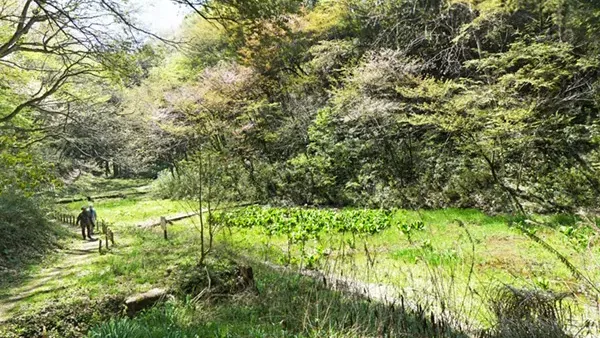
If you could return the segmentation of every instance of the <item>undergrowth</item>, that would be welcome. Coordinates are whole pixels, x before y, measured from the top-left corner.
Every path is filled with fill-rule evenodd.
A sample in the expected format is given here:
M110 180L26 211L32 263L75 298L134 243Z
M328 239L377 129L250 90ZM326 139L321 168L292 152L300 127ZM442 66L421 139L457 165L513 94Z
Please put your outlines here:
M0 337L7 338L22 338L45 337L68 338L77 338L85 336L91 326L96 324L122 315L123 296L117 295L107 295L92 300L80 297L76 298L57 299L47 303L44 307L23 313L0 326ZM80 288L81 295L85 294L85 290ZM127 336L118 336L123 338Z
M0 194L0 239L0 274L7 273L11 270L19 269L30 263L40 260L48 251L57 247L59 238L67 234L65 230L50 220L43 202L38 200L26 197L13 192L5 191Z
M147 337L191 338L196 337L382 337L468 337L465 333L455 329L422 308L412 309L402 303L394 305L375 302L361 296L331 290L317 280L292 273L284 273L265 267L259 267L256 274L257 292L245 292L219 297L191 297L158 306L133 319L125 318L115 319L97 326L90 331L88 338Z

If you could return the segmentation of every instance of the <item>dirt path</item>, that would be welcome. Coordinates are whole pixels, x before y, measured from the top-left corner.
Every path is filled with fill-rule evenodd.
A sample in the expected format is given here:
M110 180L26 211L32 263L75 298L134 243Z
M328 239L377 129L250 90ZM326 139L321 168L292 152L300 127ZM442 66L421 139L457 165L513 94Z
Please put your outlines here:
M58 290L67 288L69 285L61 285L61 279L67 276L80 272L81 268L92 262L99 257L98 252L98 240L84 241L79 238L80 234L76 229L69 228L77 235L77 240L67 248L62 250L59 254L60 256L55 263L51 266L31 275L27 280L19 286L8 290L8 294L0 297L0 323L4 322L18 313L19 307L25 305L29 299Z
M98 253L98 235L92 236L97 239L90 241L85 241L80 239L80 233L78 228L68 227L73 233L76 239L64 249L59 252L56 261L49 266L28 276L26 280L17 286L7 290L0 290L0 324L19 314L21 310L27 307L28 301L35 298L61 290L76 286L72 278L66 278L86 274L89 268L100 256ZM167 219L175 221L193 216L193 213L182 213L168 216ZM146 220L143 224L151 225L156 222L156 218Z

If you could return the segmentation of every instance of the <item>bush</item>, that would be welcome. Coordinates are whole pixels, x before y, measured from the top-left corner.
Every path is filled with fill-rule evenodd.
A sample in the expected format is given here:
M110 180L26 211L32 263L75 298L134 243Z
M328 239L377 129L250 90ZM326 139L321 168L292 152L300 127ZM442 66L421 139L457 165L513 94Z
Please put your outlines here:
M545 291L518 289L508 286L499 289L491 303L491 308L496 318L495 327L490 337L497 338L517 338L521 337L542 338L567 338L571 336L566 333L567 324L571 321L567 314L571 312L567 300L568 294L557 294Z
M194 193L193 188L194 186L192 177L186 171L180 170L179 174L172 173L168 170L164 170L159 173L157 178L153 183L153 191L156 196L160 198L170 198L179 199L193 196Z
M194 297L206 292L206 296L217 295L232 295L248 291L253 292L255 289L252 268L236 262L230 258L209 256L204 263L197 264L193 266L182 268L176 275L174 289L179 295L184 296L186 295Z
M212 153L194 154L193 159L179 162L175 170L165 170L159 173L153 185L153 190L156 197L179 199L196 198L201 184L205 200L210 199L214 202L219 201L239 201L252 200L256 193L249 183L248 178L237 161Z
M48 220L47 211L42 201L33 198L29 198L17 193L5 191L0 194L0 239L0 269L11 269L19 266L41 256L49 250L56 247L59 236L65 232Z

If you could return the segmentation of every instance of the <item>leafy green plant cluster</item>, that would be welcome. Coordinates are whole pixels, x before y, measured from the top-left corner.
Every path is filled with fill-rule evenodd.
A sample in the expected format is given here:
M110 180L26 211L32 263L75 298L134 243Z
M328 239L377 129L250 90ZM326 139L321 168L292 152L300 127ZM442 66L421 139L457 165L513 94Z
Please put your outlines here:
M225 226L243 228L262 228L267 235L292 235L294 242L298 242L309 239L318 239L321 234L328 233L375 234L391 227L393 211L389 210L365 209L347 209L337 210L327 209L281 208L247 207L239 210L216 213L213 216L213 221Z
M567 226L560 226L558 230L567 237L575 249L582 250L588 247L593 236L593 231L587 227Z
M426 228L424 224L421 220L416 222L410 223L403 223L398 225L399 230L405 235L410 243L413 243L412 238L413 234L417 231L422 231Z
M307 268L313 266L323 255L318 252L311 254L306 251L306 243L313 240L318 242L322 235L329 234L349 234L353 236L347 239L349 247L355 248L355 239L357 235L373 235L391 227L393 210L365 209L326 209L250 207L233 211L214 213L211 221L220 226L238 228L260 228L269 239L273 236L284 236L287 240L287 257L281 257L281 263L287 264L294 263L306 264ZM300 261L292 255L292 247L298 245Z

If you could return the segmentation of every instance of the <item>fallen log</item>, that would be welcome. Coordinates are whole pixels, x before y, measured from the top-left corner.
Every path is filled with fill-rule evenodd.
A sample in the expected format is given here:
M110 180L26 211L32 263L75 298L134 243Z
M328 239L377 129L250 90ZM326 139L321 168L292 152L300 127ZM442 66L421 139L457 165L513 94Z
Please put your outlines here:
M182 220L196 216L200 213L197 212L191 212L193 213L189 213L181 214L165 217L166 223L170 223ZM141 228L152 228L161 225L161 219L157 219L159 220L153 220L138 224L137 226Z
M183 213L165 217L168 224L174 222L193 217L199 215L199 212L189 212L187 213ZM160 219L146 221L146 222L138 224L137 227L144 228L151 228L156 227L161 225L161 219ZM213 209L213 211L240 208L256 204L254 203L246 203L235 206ZM207 212L207 210L203 210L203 214Z

